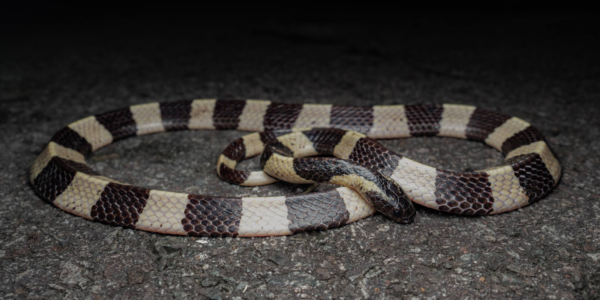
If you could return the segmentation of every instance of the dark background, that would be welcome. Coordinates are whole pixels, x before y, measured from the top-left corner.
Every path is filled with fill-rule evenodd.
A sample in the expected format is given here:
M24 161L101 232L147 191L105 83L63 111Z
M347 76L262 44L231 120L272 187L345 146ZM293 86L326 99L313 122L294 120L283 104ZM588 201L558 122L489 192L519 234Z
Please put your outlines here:
M600 198L599 121L600 74L597 12L477 11L382 10L328 11L300 5L275 12L268 8L233 6L179 7L98 3L79 7L61 2L4 3L0 8L0 129L3 148L0 177L0 298L63 299L91 298L251 298L373 298L513 298L598 299L600 287ZM537 203L510 213L484 217L454 216L419 207L416 223L402 227L379 215L333 230L284 237L247 239L215 239L166 236L93 223L60 211L36 196L27 182L27 169L56 130L83 117L146 102L222 97L269 100L292 103L332 103L338 105L453 103L481 106L521 118L539 128L563 165L563 176L555 191ZM268 196L301 192L306 188L283 183L259 188L234 187L218 179L213 167L224 146L245 133L200 131L157 134L122 141L98 151L88 160L94 169L117 180L156 189L215 195ZM479 143L442 138L418 138L382 141L393 150L422 163L452 170L483 169L503 162L500 154ZM247 168L258 168L256 159L243 165Z

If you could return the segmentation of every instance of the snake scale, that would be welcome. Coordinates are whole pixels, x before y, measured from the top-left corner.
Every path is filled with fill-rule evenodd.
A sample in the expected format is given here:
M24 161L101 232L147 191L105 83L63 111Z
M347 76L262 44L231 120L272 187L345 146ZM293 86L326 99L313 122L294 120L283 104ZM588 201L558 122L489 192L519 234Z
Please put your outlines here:
M186 101L142 104L85 118L68 125L56 133L31 166L30 181L35 191L44 199L63 210L87 219L108 224L167 234L199 236L269 236L286 235L312 230L326 230L359 220L379 211L399 223L410 223L414 216L414 208L410 201L434 209L455 214L486 215L507 212L538 201L556 185L561 175L561 166L549 148L539 130L523 120L473 106L447 104L439 105L391 105L364 107L348 107L323 104L286 104L260 100L193 100ZM166 192L123 184L99 174L85 164L85 156L117 140L138 135L186 129L234 129L254 132L230 144L219 158L217 168L218 174L228 182L244 185L261 185L280 179L298 183L327 182L346 185L329 191L277 197L223 197ZM462 172L445 171L421 164L395 153L372 140L411 137L417 136L442 136L480 141L502 152L506 158L503 164L480 171ZM262 153L261 164L266 172L249 172L234 169L239 161ZM318 154L332 155L336 157L305 158Z

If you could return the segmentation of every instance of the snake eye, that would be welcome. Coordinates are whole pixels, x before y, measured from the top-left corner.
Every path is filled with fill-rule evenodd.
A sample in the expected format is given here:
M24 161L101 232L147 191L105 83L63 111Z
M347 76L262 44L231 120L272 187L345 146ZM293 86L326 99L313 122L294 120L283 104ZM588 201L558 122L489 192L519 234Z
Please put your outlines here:
M395 217L397 217L401 216L401 212L399 210L395 210L393 213L394 218Z

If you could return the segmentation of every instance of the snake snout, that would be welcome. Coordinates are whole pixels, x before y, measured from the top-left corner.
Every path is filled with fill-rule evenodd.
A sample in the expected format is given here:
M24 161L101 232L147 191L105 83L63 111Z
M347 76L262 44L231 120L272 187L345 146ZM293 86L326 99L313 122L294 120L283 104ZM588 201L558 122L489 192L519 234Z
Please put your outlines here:
M408 224L413 223L415 215L415 211L416 212L412 206L406 209L398 210L394 210L392 214L392 219L397 223L404 224Z

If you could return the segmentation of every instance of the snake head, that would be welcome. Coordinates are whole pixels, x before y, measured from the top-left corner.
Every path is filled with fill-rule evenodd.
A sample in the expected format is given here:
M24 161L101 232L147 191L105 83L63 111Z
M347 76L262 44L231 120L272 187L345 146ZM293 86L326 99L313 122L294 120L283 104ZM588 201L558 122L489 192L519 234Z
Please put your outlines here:
M416 210L412 202L396 182L390 178L378 172L376 172L378 176L378 186L381 191L375 191L367 192L367 196L376 210L390 218L397 223L406 224L412 223L416 214Z
M416 214L416 211L412 203L406 195L402 194L402 196L400 197L391 198L387 195L383 195L377 192L367 192L368 196L375 209L379 212L385 215L393 220L394 222L402 224L409 224L413 222Z

